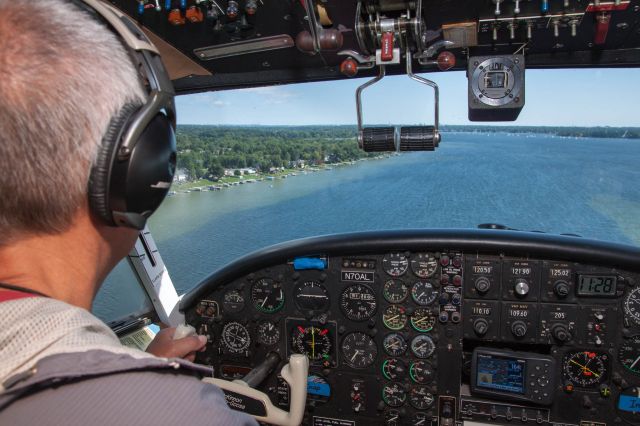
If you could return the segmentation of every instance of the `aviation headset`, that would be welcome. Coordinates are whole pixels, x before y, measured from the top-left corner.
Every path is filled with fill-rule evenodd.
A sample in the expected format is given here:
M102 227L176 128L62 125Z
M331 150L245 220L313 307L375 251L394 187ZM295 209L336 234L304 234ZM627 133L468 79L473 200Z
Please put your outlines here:
M123 226L140 230L144 228L147 218L157 209L168 193L175 172L176 162L176 147L175 136L176 120L173 85L163 65L158 51L136 24L123 13L113 7L98 0L74 0L75 4L99 19L118 35L120 40L128 51L135 67L141 75L143 85L148 92L145 104L128 103L111 119L102 140L97 157L91 171L88 192L90 205L93 212L111 226Z

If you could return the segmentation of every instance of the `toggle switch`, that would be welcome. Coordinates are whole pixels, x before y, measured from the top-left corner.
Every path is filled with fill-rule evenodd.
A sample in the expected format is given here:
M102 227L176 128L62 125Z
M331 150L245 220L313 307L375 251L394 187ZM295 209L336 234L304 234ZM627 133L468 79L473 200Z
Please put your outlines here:
M514 14L519 14L520 12L520 0L514 0L515 5L514 8Z
M554 37L558 38L559 36L559 27L560 23L559 20L554 20L552 23L553 27L553 31Z
M496 6L495 11L495 16L500 16L501 14L500 5L503 0L493 0Z
M513 40L515 39L515 34L516 24L513 22L512 22L508 24L509 33L510 35L510 39Z
M578 20L574 19L569 22L569 24L571 31L571 35L572 37L576 37L577 36L577 32Z

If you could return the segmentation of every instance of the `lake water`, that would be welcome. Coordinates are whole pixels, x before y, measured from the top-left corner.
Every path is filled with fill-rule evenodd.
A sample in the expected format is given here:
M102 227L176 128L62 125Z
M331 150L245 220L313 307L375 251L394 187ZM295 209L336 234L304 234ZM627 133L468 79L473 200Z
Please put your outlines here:
M187 291L213 271L243 255L266 246L291 239L324 234L355 231L407 228L475 227L481 223L493 222L524 230L537 230L552 233L574 233L586 237L640 245L640 140L557 138L545 135L446 133L440 146L436 152L410 153L378 160L364 161L331 170L237 186L214 192L179 193L167 199L148 223L179 294ZM119 267L104 286L94 306L97 314L103 318L114 318L139 304L126 268Z

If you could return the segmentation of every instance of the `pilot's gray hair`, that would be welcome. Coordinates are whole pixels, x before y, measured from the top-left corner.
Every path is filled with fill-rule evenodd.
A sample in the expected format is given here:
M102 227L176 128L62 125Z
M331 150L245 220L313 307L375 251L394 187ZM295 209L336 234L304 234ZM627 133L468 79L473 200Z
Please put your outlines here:
M33 0L26 2L11 0L0 0L0 38L2 45L0 52L0 245L18 235L36 233L58 233L68 228L75 214L88 201L87 192L90 169L110 119L128 102L140 102L145 96L140 80L127 52L114 33L86 12L66 0Z

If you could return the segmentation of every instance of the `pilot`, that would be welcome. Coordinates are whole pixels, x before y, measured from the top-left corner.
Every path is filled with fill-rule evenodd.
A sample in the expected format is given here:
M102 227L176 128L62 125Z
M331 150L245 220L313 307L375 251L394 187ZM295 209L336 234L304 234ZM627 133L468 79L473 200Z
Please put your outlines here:
M199 381L204 369L188 361L207 341L199 335L172 341L173 329L164 329L152 343L150 353L123 347L108 326L88 312L104 278L134 245L138 232L133 228L109 226L90 207L88 193L90 175L107 128L114 115L128 103L143 104L147 97L131 58L117 34L78 5L62 0L0 1L0 171L0 322L0 425L180 425L256 425L254 418L228 408L220 388Z

